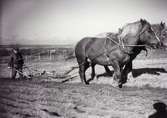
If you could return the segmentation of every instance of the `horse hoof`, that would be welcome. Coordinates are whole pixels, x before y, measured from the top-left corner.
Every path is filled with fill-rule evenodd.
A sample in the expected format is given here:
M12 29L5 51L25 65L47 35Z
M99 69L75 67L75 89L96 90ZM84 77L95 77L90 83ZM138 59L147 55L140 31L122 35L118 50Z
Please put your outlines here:
M118 87L121 88L122 88L122 84L119 84Z
M85 85L89 85L89 82L85 82Z
M83 81L80 83L87 85L89 85L89 82L85 82Z

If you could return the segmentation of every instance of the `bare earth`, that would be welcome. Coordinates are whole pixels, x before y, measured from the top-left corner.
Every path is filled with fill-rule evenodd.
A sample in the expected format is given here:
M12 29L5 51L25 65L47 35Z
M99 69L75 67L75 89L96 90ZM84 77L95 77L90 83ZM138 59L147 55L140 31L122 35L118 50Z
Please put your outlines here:
M0 79L0 118L148 118L148 116L155 112L152 105L158 101L162 101L163 103L167 104L167 59L156 59L152 60L136 60L133 62L134 66L133 67L135 75L134 78L130 72L129 79L122 89L115 87L113 80L111 75L106 75L102 66L96 66L96 70L97 78L90 82L90 85L85 85L81 84L78 74L78 69L71 71L68 75L73 78L68 81L64 83L57 82L56 79L52 79L47 77L35 78L32 80L13 80L9 79L9 70L5 64L0 65L0 77L3 79ZM76 66L76 62L73 60L67 62L41 63L33 63L33 68L36 68L41 71L46 70L50 72L54 70L57 72L55 73L62 75L72 68L70 67ZM87 72L87 77L89 80L90 74L90 69Z

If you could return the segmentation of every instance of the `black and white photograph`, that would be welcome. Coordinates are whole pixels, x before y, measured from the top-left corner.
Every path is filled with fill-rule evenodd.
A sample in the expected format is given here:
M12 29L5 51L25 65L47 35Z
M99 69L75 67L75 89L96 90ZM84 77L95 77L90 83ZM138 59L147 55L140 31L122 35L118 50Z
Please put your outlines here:
M0 118L167 118L167 0L1 0L0 3Z

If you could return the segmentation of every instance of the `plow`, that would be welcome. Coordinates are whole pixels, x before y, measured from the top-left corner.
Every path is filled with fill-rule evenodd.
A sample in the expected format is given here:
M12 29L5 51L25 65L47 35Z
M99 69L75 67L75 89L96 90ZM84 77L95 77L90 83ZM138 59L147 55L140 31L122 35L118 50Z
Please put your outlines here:
M54 81L58 82L63 83L67 82L77 77L78 75L75 73L71 75L70 73L74 70L78 68L77 66L73 67L72 67L68 70L62 74L56 73L56 71L52 70L54 71L41 70L35 69L30 66L25 65L23 66L23 70L22 72L17 69L16 68L17 73L21 74L23 77L23 79L30 80L34 79L45 78L44 80L49 81Z

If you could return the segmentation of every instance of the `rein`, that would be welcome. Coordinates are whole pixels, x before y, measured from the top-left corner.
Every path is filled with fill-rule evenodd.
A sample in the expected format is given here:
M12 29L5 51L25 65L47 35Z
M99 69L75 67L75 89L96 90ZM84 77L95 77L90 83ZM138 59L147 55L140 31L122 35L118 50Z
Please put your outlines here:
M120 37L119 39L119 43L113 40L111 37L107 36L108 40L109 39L117 45L124 48L127 47L139 47L148 46L146 45L126 45L128 44L125 45L123 41L121 41ZM122 43L122 44L121 45L121 43Z

